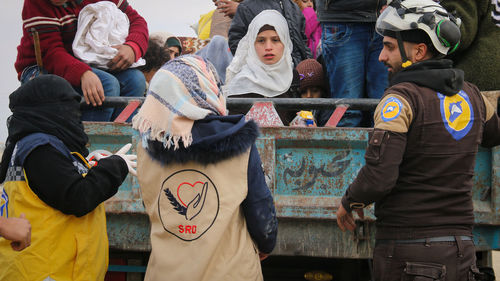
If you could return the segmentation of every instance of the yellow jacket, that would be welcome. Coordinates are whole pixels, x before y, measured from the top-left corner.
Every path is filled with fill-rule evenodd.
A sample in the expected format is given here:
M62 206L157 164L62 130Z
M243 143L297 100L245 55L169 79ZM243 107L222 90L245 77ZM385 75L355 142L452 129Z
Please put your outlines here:
M0 237L0 281L40 281L45 280L66 281L89 280L87 281L103 280L108 266L108 243L104 205L101 204L91 212L84 216L80 217L65 214L51 207L42 201L29 187L22 164L22 159L18 161L13 160L14 165L9 168L3 192L0 197L0 215L4 216L19 217L22 212L30 222L32 227L31 245L19 253L11 249L10 242ZM70 152L66 147L58 148ZM12 158L23 157L15 154ZM82 171L84 177L86 171Z

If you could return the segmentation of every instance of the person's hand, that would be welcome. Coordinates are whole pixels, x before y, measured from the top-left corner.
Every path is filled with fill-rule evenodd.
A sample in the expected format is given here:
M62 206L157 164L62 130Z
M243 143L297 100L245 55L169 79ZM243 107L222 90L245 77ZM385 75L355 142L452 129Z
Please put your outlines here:
M221 11L228 17L233 18L236 12L239 5L239 4L240 3L229 0L218 0L217 4L216 4Z
M115 153L115 155L119 156L123 159L124 159L127 164L128 169L131 174L137 177L137 173L135 169L137 166L137 155L133 154L126 154L130 149L132 145L131 143L128 143Z
M133 175L133 176L137 176L137 173L135 169L137 166L137 155L133 154L126 154L130 149L132 145L133 144L129 143L120 148L115 154L112 155L116 155L120 157L126 162L128 169L129 173ZM96 153L94 158L98 161L104 158L108 157L109 156L104 156L99 153Z
M106 150L98 149L100 150L95 150L89 153L87 157L86 158L87 161L90 166L93 167L97 165L97 154L99 154L100 159L112 155L112 153Z
M12 241L11 244L12 249L16 251L20 251L31 245L31 225L27 219L25 219L25 215L21 214L19 218L12 217L10 218L2 218L0 226L0 236L8 240Z
M122 71L128 69L135 61L136 60L134 50L129 46L125 44L121 45L117 45L115 46L111 46L119 51L118 52L114 58L108 63L108 67L109 67L111 71Z
M351 231L353 231L356 227L355 221L353 216L351 212L348 213L345 209L341 203L336 213L337 221L337 223L339 227L343 232L347 229ZM354 209L357 213L360 218L363 219L364 217L363 209Z
M101 105L105 98L102 84L99 78L95 73L90 70L84 72L81 78L81 87L86 104L91 104L94 106Z
M259 252L259 256L260 260L261 261L265 260L269 255L270 254L267 254Z

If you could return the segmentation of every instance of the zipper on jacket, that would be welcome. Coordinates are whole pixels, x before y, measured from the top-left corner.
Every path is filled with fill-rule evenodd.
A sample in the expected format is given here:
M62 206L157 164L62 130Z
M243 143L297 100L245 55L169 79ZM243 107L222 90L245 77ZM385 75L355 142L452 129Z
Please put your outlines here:
M283 1L282 0L279 1L280 3L281 8L284 12Z

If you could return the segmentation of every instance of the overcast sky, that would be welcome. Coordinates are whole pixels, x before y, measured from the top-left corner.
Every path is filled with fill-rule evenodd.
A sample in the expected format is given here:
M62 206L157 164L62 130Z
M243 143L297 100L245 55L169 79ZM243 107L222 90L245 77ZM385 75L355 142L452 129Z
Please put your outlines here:
M8 107L8 95L16 89L19 85L14 65L17 53L17 49L22 33L22 26L21 13L23 4L23 0L2 0L2 6L3 12L0 18L0 34L2 34L2 44L0 44L0 53L2 58L0 61L0 75L1 79L0 88L0 143L4 143L7 136L6 119L11 113ZM198 22L200 15L206 13L215 8L213 4L212 0L185 0L181 1L167 0L129 0L130 5L140 13L147 21L150 32L163 31L167 31L176 35L191 36L196 35L189 26L194 23Z

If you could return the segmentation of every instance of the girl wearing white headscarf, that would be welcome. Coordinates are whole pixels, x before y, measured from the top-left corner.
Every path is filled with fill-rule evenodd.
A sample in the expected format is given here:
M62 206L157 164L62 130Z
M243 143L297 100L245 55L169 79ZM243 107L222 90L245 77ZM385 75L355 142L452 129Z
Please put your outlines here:
M266 97L277 97L287 92L292 82L293 76L293 64L291 55L293 47L286 19L277 10L264 10L253 19L248 28L247 34L240 40L235 56L227 69L226 78L226 85L223 89L226 96L233 96L247 94L257 94ZM280 59L275 64L266 64L258 55L255 46L256 40L262 28L267 25L273 27L283 45L283 52Z

